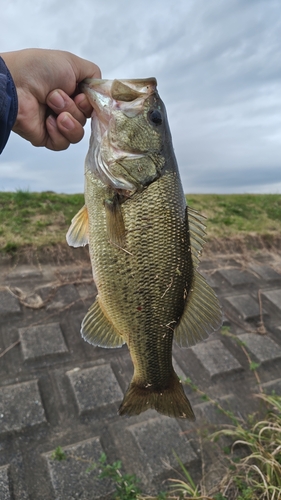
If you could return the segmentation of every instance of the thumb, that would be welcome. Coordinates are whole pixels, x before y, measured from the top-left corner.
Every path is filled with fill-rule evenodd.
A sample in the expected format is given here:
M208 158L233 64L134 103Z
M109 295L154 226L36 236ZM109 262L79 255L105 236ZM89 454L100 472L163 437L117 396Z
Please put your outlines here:
M73 54L69 53L70 62L72 66L76 76L76 80L78 84L79 83L86 78L101 78L101 72L99 67L94 63L85 59L79 57Z

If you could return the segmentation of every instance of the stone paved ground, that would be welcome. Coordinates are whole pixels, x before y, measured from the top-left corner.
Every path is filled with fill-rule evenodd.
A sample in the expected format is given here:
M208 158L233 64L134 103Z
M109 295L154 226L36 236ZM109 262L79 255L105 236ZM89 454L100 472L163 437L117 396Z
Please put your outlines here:
M89 263L85 260L64 265L0 265L0 500L79 500L106 498L112 491L112 483L97 478L98 470L87 471L88 467L105 452L110 462L121 458L125 471L139 475L145 492L164 490L163 480L175 474L170 467L178 468L173 449L195 476L201 471L201 457L197 429L224 422L226 418L188 386L184 387L194 409L197 419L194 423L164 417L151 410L137 417L126 418L117 415L117 410L132 375L132 366L126 346L120 349L107 349L95 348L83 341L79 335L80 324L96 293ZM225 316L223 332L214 333L207 341L187 350L174 348L174 363L179 375L184 378L189 377L203 391L240 416L248 415L257 409L258 400L252 396L259 390L255 373L249 369L249 359L259 365L257 373L264 391L281 393L281 254L260 252L253 260L238 256L213 256L202 263L201 270L220 297ZM53 460L52 453L60 445L68 458L62 461ZM236 339L243 341L242 349ZM234 337L225 336L230 332Z

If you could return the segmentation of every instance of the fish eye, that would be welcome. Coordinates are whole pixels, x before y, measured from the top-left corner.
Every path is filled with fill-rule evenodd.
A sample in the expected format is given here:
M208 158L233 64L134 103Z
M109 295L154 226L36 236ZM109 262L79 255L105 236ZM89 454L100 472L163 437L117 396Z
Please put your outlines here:
M163 120L162 117L162 115L160 111L156 109L152 110L151 109L148 113L148 117L150 121L151 122L156 125L161 125Z

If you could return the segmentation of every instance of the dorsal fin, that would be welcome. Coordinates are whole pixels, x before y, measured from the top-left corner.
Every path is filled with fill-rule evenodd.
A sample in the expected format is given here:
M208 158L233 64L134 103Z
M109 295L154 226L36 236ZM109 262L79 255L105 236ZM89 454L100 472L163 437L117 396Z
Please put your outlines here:
M201 253L205 240L205 217L201 215L197 212L187 207L187 225L189 232L193 267L193 276L186 301L184 311L179 323L175 329L174 333L174 337L177 344L182 347L189 347L207 338L209 334L218 329L222 323L222 311L217 297L214 291L208 284L203 276L196 270L200 261Z
M89 230L88 211L86 205L84 205L75 216L72 220L70 227L66 235L66 239L69 246L77 247L84 246L89 243Z
M206 218L194 210L187 206L187 216L190 238L190 242L194 268L196 269L198 267L200 259L203 246L205 243L206 232L205 231L206 227L205 222Z

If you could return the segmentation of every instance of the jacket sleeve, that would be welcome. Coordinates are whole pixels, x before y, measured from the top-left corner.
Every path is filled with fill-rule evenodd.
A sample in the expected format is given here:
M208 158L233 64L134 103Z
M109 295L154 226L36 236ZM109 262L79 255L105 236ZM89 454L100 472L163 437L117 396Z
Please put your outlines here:
M1 154L8 140L11 131L16 119L18 111L18 100L17 95L16 88L11 75L3 59L0 56L0 152Z

